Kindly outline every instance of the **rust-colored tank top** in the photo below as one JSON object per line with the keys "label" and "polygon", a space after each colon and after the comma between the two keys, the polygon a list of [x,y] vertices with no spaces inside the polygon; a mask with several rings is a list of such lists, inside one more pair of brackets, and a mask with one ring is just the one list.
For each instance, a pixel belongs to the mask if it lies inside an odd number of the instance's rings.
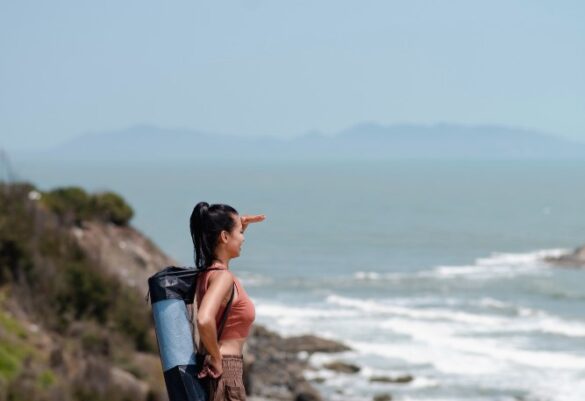
{"label": "rust-colored tank top", "polygon": [[[238,279],[228,268],[221,269],[228,271],[232,276],[236,285],[234,296],[235,301],[232,301],[220,340],[248,337],[250,329],[255,318],[255,309],[251,300]],[[217,270],[212,270],[207,272],[203,272],[198,280],[196,296],[197,308],[199,306],[207,290],[210,275],[217,272]],[[216,322],[216,327],[218,329],[225,306],[221,305],[215,318]]]}

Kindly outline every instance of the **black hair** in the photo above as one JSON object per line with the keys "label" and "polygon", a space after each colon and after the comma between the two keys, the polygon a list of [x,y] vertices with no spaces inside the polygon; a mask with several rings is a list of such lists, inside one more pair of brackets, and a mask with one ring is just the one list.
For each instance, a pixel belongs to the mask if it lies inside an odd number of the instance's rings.
{"label": "black hair", "polygon": [[199,270],[205,269],[211,265],[215,256],[214,254],[220,232],[224,230],[231,232],[235,225],[235,221],[233,215],[239,215],[235,208],[225,204],[214,204],[210,205],[206,202],[199,202],[194,208],[190,218],[190,231],[194,247],[195,261],[195,267]]}

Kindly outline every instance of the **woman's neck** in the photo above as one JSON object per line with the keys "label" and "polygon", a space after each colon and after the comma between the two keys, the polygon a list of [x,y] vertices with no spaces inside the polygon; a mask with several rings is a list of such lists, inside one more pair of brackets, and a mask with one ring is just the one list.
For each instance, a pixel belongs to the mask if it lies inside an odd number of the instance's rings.
{"label": "woman's neck", "polygon": [[229,270],[229,264],[220,260],[214,260],[210,267],[212,268],[217,267],[224,267]]}

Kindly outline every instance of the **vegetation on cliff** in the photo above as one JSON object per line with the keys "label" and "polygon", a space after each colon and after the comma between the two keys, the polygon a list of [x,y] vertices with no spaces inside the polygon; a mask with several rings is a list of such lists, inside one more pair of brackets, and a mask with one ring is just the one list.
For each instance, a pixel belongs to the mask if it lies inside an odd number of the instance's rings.
{"label": "vegetation on cliff", "polygon": [[41,201],[62,219],[71,220],[78,224],[84,220],[88,220],[95,219],[107,222],[111,222],[117,225],[127,225],[133,216],[133,210],[125,201],[122,197],[115,193],[111,192],[105,192],[94,194],[89,194],[80,187],[70,187],[58,188],[42,194]]}
{"label": "vegetation on cliff", "polygon": [[[0,184],[0,336],[0,399],[16,400],[106,400],[111,401],[127,399],[123,392],[111,392],[105,383],[95,383],[65,374],[67,361],[75,358],[112,363],[139,374],[139,367],[129,365],[134,352],[156,352],[156,341],[152,332],[150,309],[139,292],[123,286],[117,278],[108,274],[82,250],[71,233],[71,228],[89,220],[97,220],[118,225],[127,225],[133,214],[132,210],[121,197],[113,193],[87,194],[83,189],[74,187],[62,188],[43,193],[28,183]],[[44,345],[31,347],[32,338],[45,338]],[[26,327],[21,322],[25,318],[34,323]],[[16,319],[16,314],[21,314],[24,318]]]}

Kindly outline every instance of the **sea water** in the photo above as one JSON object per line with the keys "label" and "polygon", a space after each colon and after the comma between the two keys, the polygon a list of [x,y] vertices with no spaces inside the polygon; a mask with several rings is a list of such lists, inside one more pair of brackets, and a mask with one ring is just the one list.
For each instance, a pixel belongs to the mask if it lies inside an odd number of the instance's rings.
{"label": "sea water", "polygon": [[[256,321],[286,336],[310,333],[345,342],[353,350],[337,355],[313,354],[308,361],[316,370],[306,372],[307,378],[322,378],[317,387],[331,400],[371,400],[374,395],[388,392],[396,400],[470,400],[585,401],[585,270],[551,267],[542,258],[561,254],[585,242],[585,161],[479,161],[297,162],[217,162],[132,163],[102,164],[25,161],[14,162],[17,174],[44,189],[62,185],[80,185],[90,191],[113,190],[122,194],[135,209],[134,224],[181,264],[193,265],[188,219],[194,205],[200,201],[228,203],[242,214],[266,214],[266,221],[248,227],[241,255],[229,265],[241,279],[256,307]],[[362,369],[356,374],[341,374],[322,368],[330,359],[355,363]],[[415,380],[404,384],[370,382],[371,376],[397,376],[411,374]]]}

